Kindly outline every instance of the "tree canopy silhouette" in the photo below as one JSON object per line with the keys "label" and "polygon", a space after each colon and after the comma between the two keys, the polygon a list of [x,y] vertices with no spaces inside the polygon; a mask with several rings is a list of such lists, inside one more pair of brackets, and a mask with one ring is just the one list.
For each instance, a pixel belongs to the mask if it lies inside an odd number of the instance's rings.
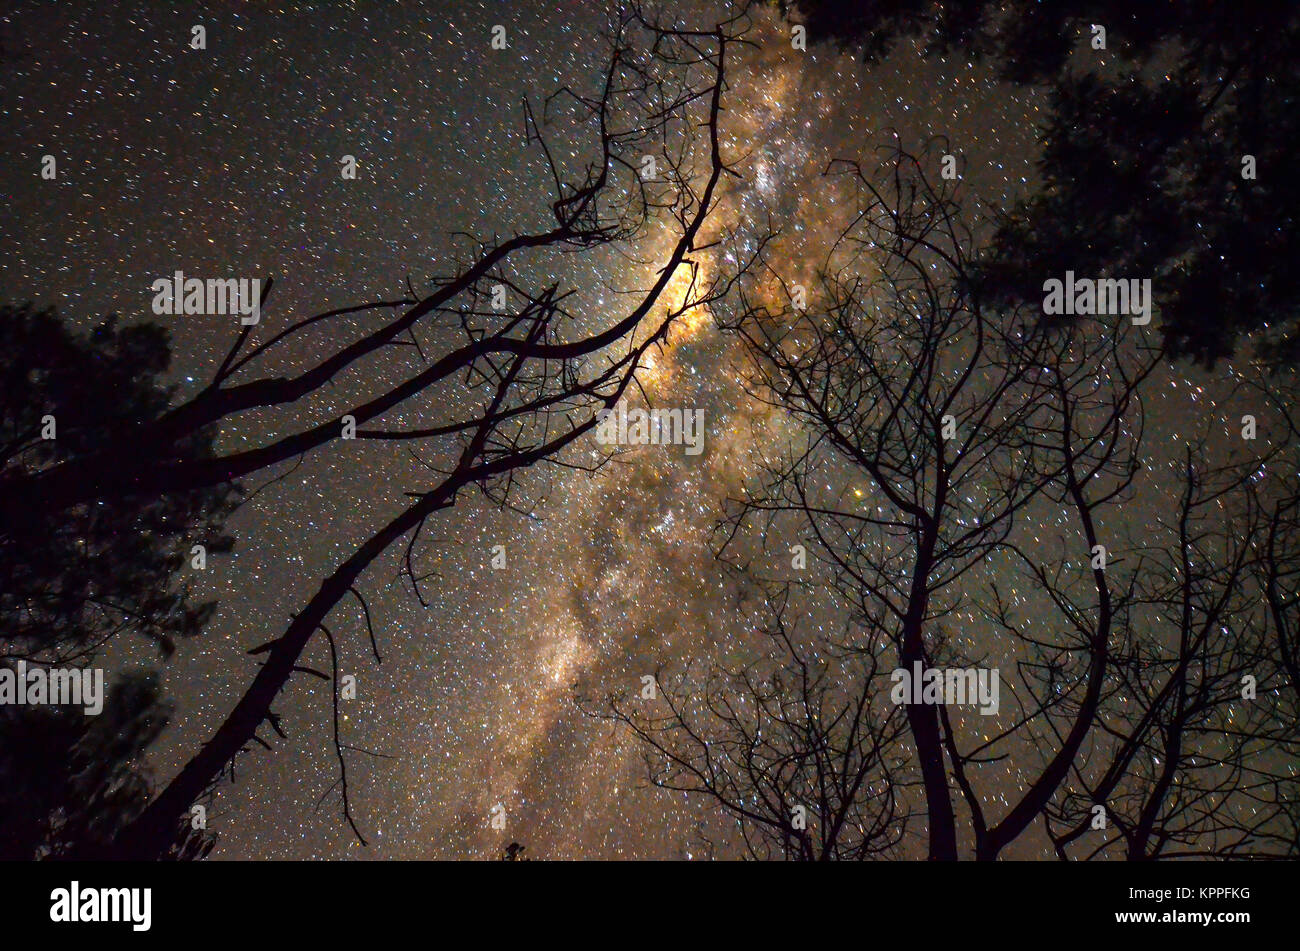
{"label": "tree canopy silhouette", "polygon": [[[227,484],[167,493],[136,493],[108,502],[84,501],[54,514],[39,505],[10,506],[0,527],[0,649],[4,656],[52,663],[81,658],[118,633],[128,633],[155,641],[165,657],[178,639],[196,635],[211,614],[213,604],[195,602],[180,570],[197,543],[209,553],[228,551],[234,542],[220,527],[238,499],[238,492]],[[135,455],[138,434],[165,411],[172,391],[160,382],[171,358],[164,329],[150,323],[121,327],[111,318],[84,335],[74,332],[50,310],[0,306],[0,400],[4,404],[0,436],[0,485],[34,478],[97,454]],[[172,445],[169,459],[191,463],[211,455],[211,429],[199,427]]]}
{"label": "tree canopy silhouette", "polygon": [[[197,637],[211,618],[215,603],[195,601],[186,573],[193,542],[213,554],[231,549],[233,542],[220,528],[239,496],[232,485],[71,505],[53,518],[35,506],[16,509],[0,528],[0,662],[13,676],[16,662],[47,667],[51,665],[90,666],[113,637],[142,638],[165,658],[179,639]],[[0,858],[91,858],[104,854],[155,792],[142,758],[166,725],[169,710],[155,676],[137,673],[125,676],[109,688],[101,712],[88,718],[81,708],[0,704]],[[161,381],[171,358],[165,330],[148,322],[124,327],[111,317],[86,333],[75,332],[51,310],[0,306],[0,441],[0,479],[33,477],[89,452],[131,453],[137,433],[166,410],[172,391]],[[177,823],[159,854],[177,858],[199,857],[211,849],[214,839]],[[198,460],[211,452],[210,431],[200,428],[174,446],[178,459]]]}
{"label": "tree canopy silhouette", "polygon": [[[172,707],[163,700],[155,674],[127,674],[108,689],[102,712],[89,718],[79,708],[0,705],[0,841],[0,861],[44,859],[85,860],[112,855],[116,838],[141,811],[154,793],[154,780],[142,760],[168,722]],[[173,836],[159,857],[186,860],[205,857],[216,843],[203,822],[196,825],[187,816],[174,827]]]}
{"label": "tree canopy silhouette", "polygon": [[[1300,276],[1292,264],[1300,254],[1300,185],[1288,167],[1300,129],[1294,103],[1300,90],[1300,7],[1294,4],[1209,4],[1183,0],[1162,4],[1159,16],[1124,0],[975,2],[920,0],[781,0],[780,7],[806,25],[810,41],[833,42],[875,62],[906,37],[920,40],[929,52],[986,58],[1011,82],[1043,86],[1051,99],[1041,129],[1040,189],[1008,209],[978,275],[991,302],[1041,302],[1043,281],[1071,270],[1084,275],[1152,279],[1167,350],[1207,364],[1234,353],[1247,335],[1254,335],[1258,354],[1270,362],[1295,364],[1300,358]],[[1094,24],[1105,29],[1105,53],[1092,48]]]}

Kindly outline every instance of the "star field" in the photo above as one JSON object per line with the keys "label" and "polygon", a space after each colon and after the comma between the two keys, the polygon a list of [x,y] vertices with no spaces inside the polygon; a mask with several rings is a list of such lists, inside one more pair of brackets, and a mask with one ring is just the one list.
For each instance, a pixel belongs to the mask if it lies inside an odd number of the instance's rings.
{"label": "star field", "polygon": [[[328,309],[427,289],[462,249],[453,231],[489,238],[545,223],[550,200],[545,166],[526,140],[521,102],[599,80],[606,10],[593,2],[458,2],[443,4],[284,4],[248,10],[217,3],[178,15],[170,4],[130,3],[112,14],[81,5],[21,5],[3,23],[8,74],[0,104],[8,131],[1,174],[10,209],[0,233],[0,275],[8,298],[52,305],[87,327],[105,313],[147,317],[150,281],[169,274],[274,276],[261,332]],[[726,856],[738,854],[730,823],[705,801],[648,787],[640,747],[618,727],[582,716],[573,693],[639,689],[640,676],[693,663],[738,664],[761,653],[755,592],[714,560],[714,526],[767,459],[799,437],[793,421],[747,394],[748,371],[741,349],[703,306],[685,315],[639,376],[655,405],[703,408],[706,451],[694,458],[677,446],[630,448],[596,473],[543,465],[523,477],[514,512],[469,492],[429,524],[419,546],[427,608],[414,597],[396,545],[363,578],[383,663],[375,664],[356,605],[343,603],[331,616],[344,670],[357,676],[358,698],[343,705],[345,742],[368,751],[348,759],[353,809],[370,845],[359,845],[340,818],[326,684],[297,677],[276,704],[290,738],[240,756],[212,811],[218,858],[488,858],[515,840],[539,858],[699,856],[701,832]],[[1035,128],[1043,105],[1036,93],[998,82],[989,67],[957,58],[925,60],[908,44],[872,69],[832,49],[791,50],[784,22],[763,11],[728,80],[721,144],[742,177],[728,186],[707,229],[721,250],[700,260],[706,274],[724,273],[768,220],[782,231],[772,247],[790,279],[809,279],[857,205],[851,182],[822,174],[833,157],[865,158],[881,142],[919,143],[946,135],[977,208],[986,214],[1035,188]],[[183,645],[164,669],[177,712],[152,765],[164,779],[217,727],[256,671],[246,651],[274,636],[328,574],[427,477],[403,444],[340,441],[247,481],[250,491],[280,475],[228,523],[238,543],[202,580],[220,607],[202,639]],[[1182,441],[1202,432],[1222,448],[1246,396],[1230,394],[1237,369],[1221,365],[1213,374],[1179,365],[1160,368],[1146,390],[1148,476],[1113,528],[1137,535],[1170,507]],[[575,311],[594,329],[629,289],[648,286],[659,246],[652,235],[633,261],[610,252],[555,257],[531,277],[577,289]],[[177,400],[197,393],[229,347],[235,330],[220,316],[171,320]],[[222,429],[221,447],[232,450],[340,410],[366,381],[344,377],[290,420],[270,414]],[[1027,543],[1050,548],[1067,530],[1067,513],[1043,504],[1023,529]],[[257,369],[270,376],[306,369],[333,339],[328,334]],[[955,651],[977,654],[990,643],[974,615],[948,621]],[[843,630],[844,607],[826,601],[803,606],[808,633]],[[850,471],[828,471],[824,490],[880,504]],[[777,568],[800,537],[792,534],[745,550]],[[993,785],[1005,807],[1024,779],[1009,766]],[[140,645],[117,645],[111,664],[153,663]],[[423,406],[386,416],[395,425],[421,425]],[[303,663],[327,668],[327,646],[315,640]],[[44,154],[57,156],[57,181],[39,179]],[[490,48],[492,25],[506,25],[509,48]],[[193,24],[206,26],[207,49],[188,48]],[[356,156],[356,180],[339,178],[342,156]],[[589,439],[575,456],[594,462],[602,451]],[[405,351],[384,357],[395,375],[411,355]],[[712,6],[681,4],[682,14],[705,18]],[[488,822],[498,803],[508,819],[503,831]],[[506,567],[492,567],[493,546],[504,546]],[[1046,843],[1027,840],[1016,848],[1036,856]],[[583,145],[561,142],[575,162]]]}

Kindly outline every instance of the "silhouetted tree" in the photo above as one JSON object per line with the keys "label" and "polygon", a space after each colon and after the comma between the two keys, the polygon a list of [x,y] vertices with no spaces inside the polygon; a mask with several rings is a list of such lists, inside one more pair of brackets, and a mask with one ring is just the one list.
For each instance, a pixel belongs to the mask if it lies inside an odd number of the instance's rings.
{"label": "silhouetted tree", "polygon": [[[170,710],[161,697],[156,676],[150,674],[131,674],[108,688],[101,713],[87,717],[79,707],[0,705],[0,860],[67,859],[96,859],[110,853],[119,834],[147,803],[154,788],[142,758],[166,725]],[[187,817],[177,824],[162,857],[193,860],[208,855],[216,840]]]}
{"label": "silhouetted tree", "polygon": [[[652,782],[717,798],[738,821],[747,847],[788,832],[791,805],[808,804],[808,841],[788,840],[764,853],[810,858],[870,855],[852,837],[865,830],[891,848],[918,812],[923,846],[932,859],[995,859],[1041,821],[1062,857],[1086,858],[1121,850],[1127,858],[1294,854],[1296,730],[1292,631],[1300,550],[1295,533],[1296,457],[1284,441],[1213,466],[1202,447],[1182,448],[1183,488],[1175,519],[1125,525],[1120,506],[1151,505],[1168,486],[1140,476],[1160,450],[1144,443],[1142,392],[1162,354],[1127,317],[1084,318],[1046,328],[1033,313],[988,307],[971,272],[974,254],[952,183],[935,184],[926,175],[938,162],[891,149],[877,171],[842,162],[866,196],[802,309],[786,304],[794,290],[774,268],[768,286],[745,283],[739,313],[726,322],[752,356],[751,394],[790,414],[807,435],[749,486],[721,527],[719,555],[781,587],[774,614],[784,616],[789,591],[802,612],[826,595],[849,625],[844,635],[778,640],[776,655],[737,673],[672,679],[667,711],[614,698],[610,712],[648,746]],[[945,702],[903,700],[906,730],[890,729],[897,712],[882,702],[894,670],[995,668],[1001,676],[1001,709],[989,716]],[[829,571],[825,584],[770,570],[769,545],[783,553],[797,540]],[[850,808],[861,818],[847,840],[817,841]],[[1260,389],[1268,419],[1288,419],[1285,400]],[[868,756],[853,756],[841,735],[877,738]]]}
{"label": "silhouetted tree", "polygon": [[[220,530],[239,493],[228,486],[73,505],[51,518],[34,509],[15,509],[0,529],[0,664],[12,672],[18,660],[32,666],[90,666],[108,640],[120,635],[144,638],[166,658],[178,640],[200,634],[215,604],[195,601],[186,574],[193,544],[203,545],[206,555],[229,550],[233,541]],[[167,711],[152,676],[130,676],[110,690],[103,711],[88,717],[81,709],[0,704],[0,855],[9,858],[89,858],[101,853],[146,804],[152,788],[140,761],[165,724]],[[110,318],[87,334],[74,333],[52,311],[0,306],[0,479],[31,477],[89,452],[131,453],[136,433],[165,410],[171,391],[160,382],[170,359],[165,330],[151,324],[121,327]],[[207,853],[213,841],[203,835],[190,836],[177,824],[163,854],[184,859]],[[210,431],[198,429],[174,447],[179,458],[199,459],[211,452]]]}
{"label": "silhouetted tree", "polygon": [[[162,418],[149,437],[161,445],[194,426],[256,407],[294,405],[370,355],[408,343],[413,366],[404,377],[387,373],[362,379],[379,393],[293,435],[199,465],[179,464],[90,487],[72,470],[14,489],[17,498],[39,497],[56,506],[145,484],[153,491],[216,482],[263,468],[339,438],[342,415],[355,418],[357,439],[418,442],[430,483],[403,494],[404,506],[335,568],[280,635],[251,651],[263,661],[248,689],[215,733],[120,837],[120,856],[144,859],[159,854],[184,811],[249,743],[267,744],[257,733],[266,722],[279,731],[270,705],[295,672],[320,677],[334,684],[334,740],[345,819],[364,843],[351,815],[337,703],[337,675],[304,668],[299,660],[310,639],[322,633],[337,665],[336,641],[325,621],[350,594],[359,604],[376,658],[380,657],[368,607],[356,585],[366,569],[391,546],[405,539],[405,575],[421,602],[420,538],[427,519],[455,504],[462,491],[476,487],[497,505],[508,505],[519,473],[540,462],[592,468],[562,455],[626,394],[647,351],[663,342],[679,316],[725,296],[735,279],[720,274],[706,282],[691,255],[703,248],[701,229],[713,210],[726,167],[718,131],[728,52],[748,28],[743,14],[699,31],[659,25],[634,8],[622,14],[611,34],[612,53],[594,92],[562,91],[548,100],[540,116],[526,106],[527,128],[553,174],[552,227],[476,246],[474,254],[424,298],[373,304],[302,320],[243,354],[249,331],[242,332],[205,392]],[[647,267],[652,279],[588,332],[557,282],[537,278],[559,254],[631,249],[650,235],[664,251]],[[321,321],[375,308],[399,310],[398,316],[293,377],[229,382],[283,341],[309,333]],[[544,132],[558,114],[578,117],[570,139],[587,130],[587,152],[575,163],[558,163]],[[414,427],[382,421],[385,413],[399,409],[424,413],[427,424]],[[654,180],[641,176],[645,154],[659,156]],[[661,147],[667,129],[680,141],[667,155]],[[510,302],[503,313],[492,304],[504,288]]]}
{"label": "silhouetted tree", "polygon": [[585,714],[624,725],[644,746],[647,771],[652,785],[708,798],[736,822],[746,854],[753,859],[844,860],[897,857],[915,813],[908,812],[906,789],[916,782],[913,772],[900,759],[899,741],[907,728],[903,707],[891,706],[879,673],[884,651],[846,636],[842,642],[802,637],[787,617],[790,584],[768,590],[769,620],[763,632],[772,648],[737,671],[713,665],[703,670],[655,671],[659,697],[653,702],[623,695],[580,699]]}
{"label": "silhouetted tree", "polygon": [[[181,571],[196,543],[212,554],[229,550],[233,541],[219,530],[238,497],[231,486],[213,486],[165,494],[135,495],[112,502],[83,502],[54,514],[35,506],[14,506],[0,525],[0,656],[54,663],[83,658],[116,633],[127,632],[153,640],[164,655],[170,654],[177,639],[195,635],[210,616],[212,603],[195,603]],[[136,435],[165,411],[171,391],[159,382],[171,359],[164,329],[148,324],[120,328],[111,318],[86,335],[74,334],[53,312],[6,306],[0,310],[0,482],[35,478],[99,452],[127,458],[137,453]],[[211,429],[194,430],[171,450],[177,459],[196,462],[211,454]]]}
{"label": "silhouetted tree", "polygon": [[[1300,8],[1293,4],[1209,5],[1188,0],[1161,4],[1158,10],[1120,0],[936,2],[932,0],[783,0],[779,5],[807,26],[809,39],[836,42],[876,61],[904,37],[919,37],[930,52],[988,58],[1009,81],[1046,87],[1051,100],[1041,132],[1041,189],[1009,210],[980,272],[987,297],[1009,302],[1041,302],[1043,281],[1071,270],[1082,276],[1151,278],[1168,351],[1207,363],[1233,352],[1243,335],[1255,333],[1259,354],[1274,362],[1300,360],[1300,276],[1291,264],[1300,254],[1296,212],[1300,205],[1300,186],[1288,165],[1300,132],[1294,103],[1300,90]],[[1094,24],[1106,29],[1105,52],[1092,49]],[[1248,160],[1254,177],[1244,177]]]}
{"label": "silhouetted tree", "polygon": [[[1260,471],[1286,459],[1250,457],[1225,465],[1212,465],[1204,449],[1187,447],[1179,500],[1171,518],[1144,529],[1145,542],[1133,546],[1116,567],[1120,622],[1112,673],[1114,701],[1103,705],[1097,718],[1106,738],[1073,766],[1061,795],[1045,806],[1044,820],[1055,849],[1063,859],[1118,855],[1131,860],[1196,857],[1292,858],[1300,853],[1300,813],[1295,762],[1300,749],[1300,723],[1289,631],[1296,603],[1295,580],[1300,573],[1300,537],[1297,533],[1295,469],[1265,483]],[[1105,828],[1098,830],[1097,806],[1104,808]]]}

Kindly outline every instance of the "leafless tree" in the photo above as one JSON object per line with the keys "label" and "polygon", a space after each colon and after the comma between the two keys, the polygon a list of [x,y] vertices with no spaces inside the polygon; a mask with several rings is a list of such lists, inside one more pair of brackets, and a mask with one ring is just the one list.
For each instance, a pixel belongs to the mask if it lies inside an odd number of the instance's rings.
{"label": "leafless tree", "polygon": [[[1119,608],[1123,640],[1114,653],[1115,700],[1097,713],[1104,739],[1073,765],[1062,795],[1044,809],[1044,820],[1057,854],[1066,859],[1116,854],[1132,860],[1196,857],[1293,858],[1300,849],[1300,812],[1297,808],[1297,686],[1293,631],[1300,561],[1295,450],[1286,442],[1216,465],[1204,444],[1186,446],[1174,515],[1147,525],[1129,563],[1116,568],[1126,579]],[[1276,418],[1286,419],[1286,405],[1269,399]]]}
{"label": "leafless tree", "polygon": [[845,860],[895,856],[910,817],[903,812],[901,791],[910,780],[894,771],[899,739],[907,727],[899,709],[890,706],[879,681],[880,652],[805,643],[787,617],[789,584],[768,590],[769,621],[763,632],[772,649],[740,670],[728,671],[715,666],[668,675],[662,668],[656,672],[656,698],[622,695],[582,700],[587,715],[624,725],[645,747],[646,766],[654,786],[705,796],[737,822],[746,854],[755,859]]}
{"label": "leafless tree", "polygon": [[[844,164],[862,192],[864,204],[828,259],[807,312],[787,305],[801,292],[770,267],[776,291],[751,286],[730,325],[753,358],[752,395],[787,412],[804,427],[808,439],[768,466],[720,528],[719,555],[750,571],[796,541],[808,541],[828,579],[823,585],[785,574],[806,597],[822,588],[853,627],[850,635],[817,641],[811,650],[888,651],[887,662],[846,673],[839,699],[880,695],[892,670],[993,667],[1002,673],[1002,710],[988,717],[957,704],[904,701],[907,731],[889,733],[889,712],[864,703],[862,731],[883,737],[863,806],[890,780],[896,789],[881,816],[924,814],[922,846],[931,859],[996,858],[1014,842],[1077,859],[1121,851],[1127,858],[1293,853],[1294,801],[1296,538],[1294,485],[1264,493],[1257,484],[1261,455],[1213,468],[1200,450],[1188,450],[1178,519],[1162,532],[1144,523],[1169,483],[1149,474],[1164,448],[1145,444],[1142,392],[1163,358],[1138,325],[1122,315],[1054,321],[984,308],[975,276],[974,237],[963,225],[954,184],[933,182],[938,156],[891,149],[879,170]],[[677,769],[748,739],[732,715],[687,720],[675,707],[659,719],[639,708],[614,707],[661,763]],[[761,800],[756,776],[731,766],[723,777],[694,773],[696,790],[765,805],[751,816],[732,809],[744,825],[780,828],[788,799]],[[731,684],[726,704],[707,691],[710,707],[725,712],[755,703],[799,709],[801,692],[786,680],[783,698],[748,674]],[[816,716],[781,723],[790,734],[822,735]],[[781,671],[811,648],[790,646],[770,666]],[[694,760],[658,738],[683,736],[697,746]],[[1243,676],[1257,679],[1259,700],[1243,703]],[[1042,820],[1048,835],[1033,845],[1031,827]],[[817,850],[793,848],[783,854],[814,858]]]}
{"label": "leafless tree", "polygon": [[[748,29],[743,14],[698,31],[653,22],[635,8],[621,15],[611,33],[612,49],[601,87],[590,93],[563,89],[538,110],[524,108],[529,136],[543,154],[554,181],[553,227],[481,245],[476,254],[427,297],[376,303],[301,320],[255,348],[242,332],[205,393],[161,419],[146,438],[161,445],[175,433],[259,407],[294,406],[381,349],[408,345],[415,367],[398,382],[373,376],[378,392],[332,418],[260,447],[212,460],[113,477],[91,490],[73,473],[42,473],[35,493],[57,505],[118,491],[162,491],[198,480],[234,478],[338,439],[343,414],[355,418],[358,439],[414,441],[431,482],[407,494],[406,507],[378,529],[330,574],[278,637],[252,651],[263,663],[242,698],[210,739],[133,823],[119,844],[121,857],[155,857],[178,819],[249,743],[267,743],[257,732],[266,724],[280,732],[271,703],[296,672],[337,681],[337,674],[311,670],[299,660],[317,631],[325,634],[335,658],[335,639],[325,622],[350,594],[359,605],[377,658],[379,654],[368,607],[357,586],[365,570],[389,547],[406,540],[406,577],[421,598],[420,537],[428,518],[455,504],[463,490],[476,487],[496,504],[511,505],[517,476],[536,463],[588,467],[565,453],[630,389],[646,352],[662,343],[680,315],[725,296],[735,276],[702,282],[694,255],[701,250],[701,232],[728,169],[718,132],[729,52]],[[667,249],[660,261],[639,261],[652,275],[649,286],[632,295],[594,331],[584,333],[559,284],[535,279],[558,254],[600,253],[629,260],[650,232]],[[352,312],[394,310],[400,314],[295,377],[232,382],[274,348]],[[594,158],[572,178],[547,141],[546,130],[562,114],[577,118],[594,140]],[[430,423],[416,428],[384,424],[384,415],[418,396]],[[358,836],[349,805],[343,740],[339,736],[336,696],[335,731],[344,814]],[[516,306],[501,314],[490,306],[496,284],[506,287]],[[658,179],[643,181],[641,156],[657,156]],[[670,286],[687,288],[679,301]]]}

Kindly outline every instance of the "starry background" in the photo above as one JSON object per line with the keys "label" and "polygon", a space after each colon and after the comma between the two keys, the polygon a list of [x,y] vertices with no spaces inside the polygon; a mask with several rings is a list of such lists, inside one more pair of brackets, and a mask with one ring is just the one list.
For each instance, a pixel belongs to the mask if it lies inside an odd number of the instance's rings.
{"label": "starry background", "polygon": [[[21,4],[4,19],[3,187],[8,209],[0,229],[0,271],[7,300],[52,304],[82,324],[108,313],[145,317],[151,281],[179,269],[193,276],[258,275],[276,278],[261,328],[364,300],[399,297],[447,266],[454,231],[501,235],[543,219],[548,202],[542,168],[524,141],[521,100],[592,83],[604,65],[601,2],[455,2],[442,3],[200,4],[178,14],[171,4]],[[431,529],[437,581],[422,609],[398,578],[396,551],[371,567],[365,584],[384,661],[375,666],[357,619],[335,611],[345,670],[357,674],[360,697],[345,706],[345,741],[395,758],[350,758],[354,809],[371,845],[361,848],[340,819],[326,695],[309,677],[294,681],[278,703],[291,739],[242,755],[212,814],[218,857],[492,857],[514,839],[538,857],[681,857],[697,854],[699,831],[728,848],[728,828],[705,803],[646,788],[640,753],[614,728],[584,718],[572,703],[572,687],[631,688],[644,673],[690,659],[740,663],[756,651],[755,604],[712,560],[708,532],[764,454],[791,437],[787,424],[743,395],[739,356],[705,313],[690,315],[641,375],[661,404],[704,408],[707,452],[692,458],[676,447],[645,447],[599,473],[555,472],[528,483],[533,519],[467,497]],[[792,51],[783,23],[762,14],[730,78],[722,144],[745,178],[725,194],[712,228],[737,228],[770,215],[786,230],[782,250],[795,272],[842,228],[852,197],[819,174],[831,157],[859,157],[887,136],[915,145],[938,133],[951,139],[967,189],[993,208],[1032,188],[1037,95],[995,82],[988,69],[962,60],[923,60],[906,45],[873,70],[831,50]],[[166,664],[166,687],[179,709],[152,765],[164,779],[214,730],[253,675],[246,649],[273,637],[333,566],[391,512],[420,473],[400,449],[364,442],[326,447],[241,509],[227,527],[238,539],[235,555],[216,561],[207,580],[221,608],[205,635]],[[196,392],[228,349],[234,330],[222,317],[170,318],[178,399]],[[1151,384],[1152,441],[1159,443],[1193,409],[1214,428],[1215,384],[1180,366]],[[540,275],[583,289],[598,310],[605,283],[634,286],[645,277],[625,258],[595,254]],[[221,433],[231,449],[305,421],[246,417]],[[499,802],[508,816],[505,832],[490,829],[488,811]],[[122,644],[113,664],[155,663]],[[58,180],[40,180],[41,156],[57,156]],[[490,29],[507,26],[509,49],[491,50]],[[207,50],[188,48],[193,24],[206,26]],[[344,154],[358,157],[356,181],[339,178]],[[835,625],[832,605],[813,611],[812,627]],[[710,7],[681,3],[681,13],[709,23]],[[285,358],[300,370],[323,351],[314,348]],[[506,546],[508,568],[490,569],[491,547]],[[317,668],[329,662],[319,641],[304,660]]]}

